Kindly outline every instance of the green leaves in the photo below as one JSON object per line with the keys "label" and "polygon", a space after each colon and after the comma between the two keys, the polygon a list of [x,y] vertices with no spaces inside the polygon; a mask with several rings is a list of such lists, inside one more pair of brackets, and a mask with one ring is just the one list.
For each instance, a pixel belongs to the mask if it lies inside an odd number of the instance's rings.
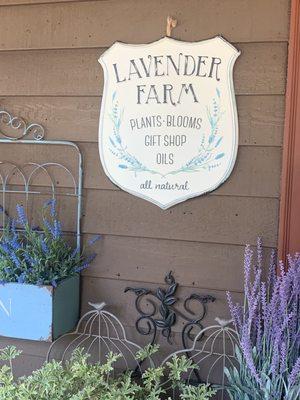
{"label": "green leaves", "polygon": [[175,382],[179,382],[181,379],[182,374],[186,372],[191,369],[197,369],[198,367],[189,359],[185,356],[177,357],[179,356],[174,356],[171,360],[171,361],[166,363],[166,364],[169,369],[169,376],[171,380]]}
{"label": "green leaves", "polygon": [[19,356],[22,352],[23,351],[17,350],[18,349],[14,346],[8,346],[5,348],[0,350],[0,360],[3,361],[11,361]]}
{"label": "green leaves", "polygon": [[[44,364],[42,368],[34,372],[30,376],[14,381],[10,368],[6,366],[0,367],[0,400],[122,400],[162,400],[167,395],[169,387],[180,390],[180,400],[208,400],[215,394],[214,390],[205,384],[197,387],[182,384],[182,373],[187,372],[189,368],[194,368],[192,362],[185,357],[175,357],[168,363],[167,367],[149,368],[144,372],[140,380],[136,381],[130,372],[115,375],[114,365],[120,356],[109,352],[105,364],[92,364],[88,363],[89,357],[82,349],[77,349],[73,354],[70,360],[64,366],[61,362],[53,361]],[[0,354],[3,360],[10,362],[21,353],[13,346],[2,350]],[[153,354],[158,351],[158,346],[148,346],[137,354],[141,360]],[[163,381],[167,370],[169,374],[167,382]]]}
{"label": "green leaves", "polygon": [[143,361],[150,357],[154,354],[158,352],[159,348],[159,345],[155,344],[151,345],[152,344],[149,344],[140,350],[136,353],[136,359],[140,361]]}
{"label": "green leaves", "polygon": [[183,400],[207,400],[217,393],[216,390],[212,389],[209,385],[201,385],[197,386],[183,386],[182,388],[182,392],[180,395],[180,399]]}

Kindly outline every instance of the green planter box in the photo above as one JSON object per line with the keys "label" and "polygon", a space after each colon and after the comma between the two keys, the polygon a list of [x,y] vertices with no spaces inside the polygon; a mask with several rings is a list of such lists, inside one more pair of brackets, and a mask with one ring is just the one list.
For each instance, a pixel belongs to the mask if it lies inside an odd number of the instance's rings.
{"label": "green planter box", "polygon": [[9,337],[50,342],[56,339],[60,336],[72,330],[78,322],[79,314],[80,276],[74,276],[59,283],[57,287],[47,286],[38,286],[29,284],[11,283],[0,285],[0,335]]}

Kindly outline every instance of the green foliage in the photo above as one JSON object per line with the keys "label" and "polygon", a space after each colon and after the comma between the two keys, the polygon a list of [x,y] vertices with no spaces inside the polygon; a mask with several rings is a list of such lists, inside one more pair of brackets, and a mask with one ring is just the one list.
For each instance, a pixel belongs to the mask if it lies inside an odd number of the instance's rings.
{"label": "green foliage", "polygon": [[207,385],[193,386],[188,385],[186,386],[182,386],[182,391],[180,395],[180,399],[183,400],[189,400],[193,399],[202,400],[206,400],[210,398],[217,392]]}
{"label": "green foliage", "polygon": [[181,375],[185,372],[193,368],[194,369],[198,367],[189,359],[185,356],[177,357],[179,356],[174,356],[171,361],[166,364],[169,369],[169,377],[172,382],[177,383],[175,382],[180,382],[181,378]]}
{"label": "green foliage", "polygon": [[[185,357],[175,358],[168,363],[167,367],[148,368],[139,380],[135,379],[131,373],[127,372],[115,377],[113,373],[114,363],[118,360],[119,356],[112,353],[108,354],[106,362],[102,364],[88,364],[89,356],[84,354],[81,349],[76,350],[70,360],[64,366],[61,362],[53,361],[47,363],[40,369],[27,376],[14,381],[11,367],[12,359],[21,354],[13,347],[9,347],[0,351],[0,359],[10,362],[10,367],[5,365],[0,368],[0,400],[131,400],[162,400],[167,394],[169,388],[178,389],[180,400],[209,400],[216,392],[207,385],[201,385],[197,387],[186,385],[181,382],[181,375],[193,366]],[[157,351],[157,347],[148,346],[139,355],[152,354]],[[163,378],[167,370],[170,371],[168,380],[164,383]]]}
{"label": "green foliage", "polygon": [[21,355],[22,351],[18,350],[17,349],[15,346],[8,346],[0,351],[0,360],[3,361],[11,361]]}
{"label": "green foliage", "polygon": [[150,357],[154,354],[158,352],[159,348],[159,345],[155,344],[154,345],[148,344],[142,349],[137,352],[136,357],[137,359],[141,361],[145,360]]}

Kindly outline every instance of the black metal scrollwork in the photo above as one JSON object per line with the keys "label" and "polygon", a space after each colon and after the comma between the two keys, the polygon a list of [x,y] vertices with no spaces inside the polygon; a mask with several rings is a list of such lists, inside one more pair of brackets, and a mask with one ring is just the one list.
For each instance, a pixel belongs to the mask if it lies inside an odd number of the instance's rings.
{"label": "black metal scrollwork", "polygon": [[[154,344],[156,341],[158,330],[162,332],[163,337],[171,344],[172,329],[180,317],[186,322],[181,331],[183,347],[187,349],[189,340],[192,341],[195,336],[194,331],[203,329],[202,322],[207,312],[207,304],[216,300],[210,295],[191,294],[188,298],[184,299],[183,306],[184,311],[181,311],[176,308],[176,304],[180,303],[180,299],[176,298],[175,295],[179,285],[176,282],[171,270],[165,277],[166,288],[159,288],[152,290],[145,288],[140,288],[126,287],[124,292],[132,292],[136,295],[135,306],[140,316],[136,320],[135,325],[138,332],[142,335],[148,336],[152,335],[151,344]],[[191,304],[197,302],[201,307],[200,312],[196,313],[191,309]],[[147,304],[147,310],[144,309]]]}

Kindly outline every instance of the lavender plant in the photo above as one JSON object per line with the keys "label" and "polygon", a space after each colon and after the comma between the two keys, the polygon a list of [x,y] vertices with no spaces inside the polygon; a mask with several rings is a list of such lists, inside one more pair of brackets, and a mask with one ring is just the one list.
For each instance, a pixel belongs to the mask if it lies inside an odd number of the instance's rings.
{"label": "lavender plant", "polygon": [[235,349],[238,362],[238,368],[233,367],[225,370],[229,383],[228,392],[231,400],[297,400],[300,395],[300,255],[296,253],[295,257],[288,257],[288,267],[286,271],[283,262],[278,263],[280,274],[276,275],[276,253],[272,252],[267,280],[263,281],[263,261],[261,240],[258,240],[256,261],[254,258],[254,253],[250,246],[246,246],[244,264],[245,281],[244,286],[245,295],[244,304],[234,304],[228,292],[228,301],[232,317],[239,336],[239,346]]}
{"label": "lavender plant", "polygon": [[[54,288],[62,280],[78,274],[87,267],[95,257],[95,253],[86,256],[79,253],[79,249],[68,244],[62,234],[62,228],[57,216],[55,199],[51,199],[45,203],[42,209],[42,226],[38,228],[31,227],[28,220],[22,205],[17,205],[17,219],[11,218],[5,228],[2,236],[0,240],[0,284],[11,282],[25,283],[39,285],[52,285]],[[90,242],[92,245],[100,236],[96,236]]]}

